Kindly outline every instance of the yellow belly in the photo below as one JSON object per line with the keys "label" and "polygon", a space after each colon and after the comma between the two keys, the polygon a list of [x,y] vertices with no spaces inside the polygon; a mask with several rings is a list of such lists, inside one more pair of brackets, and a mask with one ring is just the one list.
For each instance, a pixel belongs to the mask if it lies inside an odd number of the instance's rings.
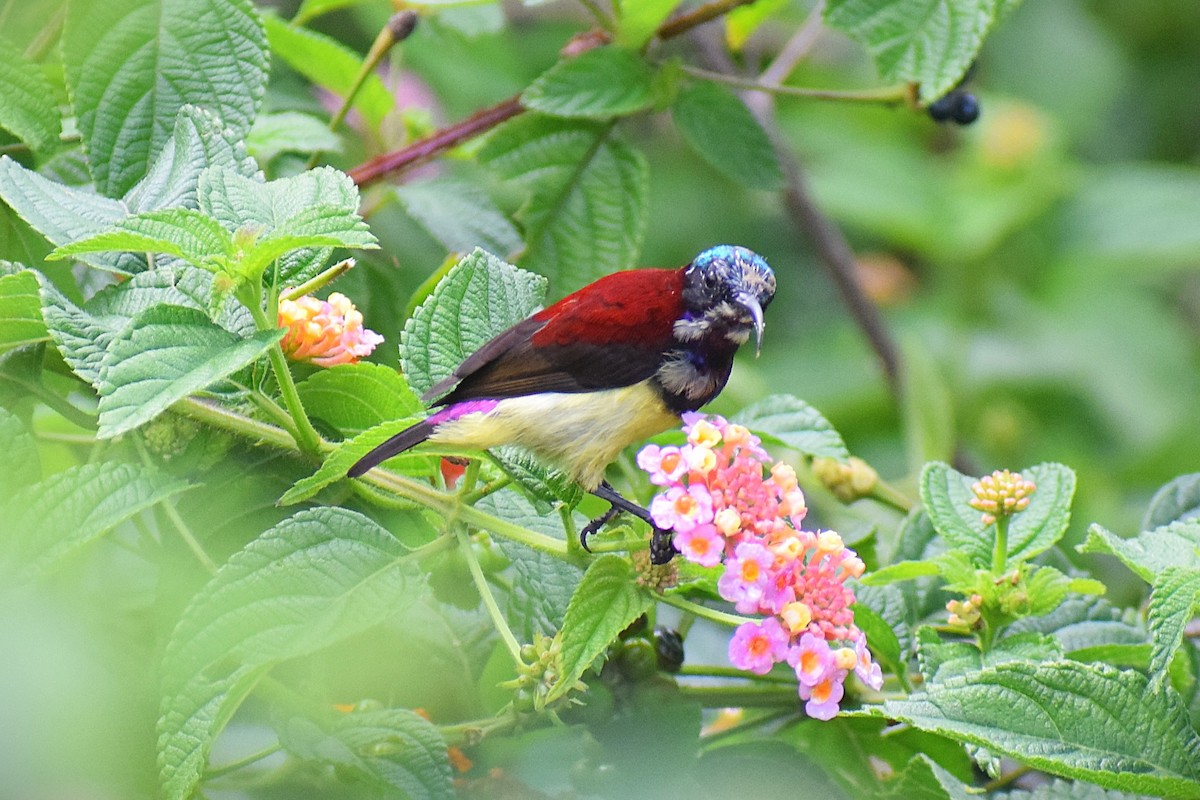
{"label": "yellow belly", "polygon": [[656,391],[645,382],[631,386],[588,393],[547,393],[504,399],[492,411],[468,414],[440,426],[429,441],[484,449],[506,444],[518,444],[564,470],[587,490],[595,489],[603,479],[606,468],[625,447],[678,424],[678,417],[667,409]]}

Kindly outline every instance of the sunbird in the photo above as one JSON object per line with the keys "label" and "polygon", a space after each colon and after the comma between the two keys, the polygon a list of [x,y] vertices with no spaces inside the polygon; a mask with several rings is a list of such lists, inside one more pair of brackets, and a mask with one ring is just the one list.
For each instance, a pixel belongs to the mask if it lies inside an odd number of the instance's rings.
{"label": "sunbird", "polygon": [[667,563],[674,553],[669,535],[655,526],[647,510],[623,497],[604,480],[605,470],[625,447],[679,424],[681,415],[711,402],[727,384],[736,350],[754,334],[757,354],[764,329],[763,314],[775,294],[776,278],[763,257],[741,246],[721,245],[706,249],[680,269],[635,269],[608,275],[568,295],[497,335],[464,360],[446,379],[431,387],[422,400],[440,409],[374,448],[348,470],[349,477],[358,477],[380,463],[425,441],[480,449],[516,444],[563,470],[585,490],[609,502],[610,509],[581,530],[581,543],[623,509],[645,521],[654,529],[650,554],[654,563]]}

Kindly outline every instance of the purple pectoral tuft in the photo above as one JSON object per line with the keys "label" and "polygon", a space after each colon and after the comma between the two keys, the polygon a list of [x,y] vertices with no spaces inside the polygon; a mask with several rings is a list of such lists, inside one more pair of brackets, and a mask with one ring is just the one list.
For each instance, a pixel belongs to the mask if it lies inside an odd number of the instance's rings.
{"label": "purple pectoral tuft", "polygon": [[436,426],[446,422],[455,420],[470,413],[486,413],[494,409],[499,403],[499,399],[475,399],[451,405],[429,416],[425,421],[431,425]]}

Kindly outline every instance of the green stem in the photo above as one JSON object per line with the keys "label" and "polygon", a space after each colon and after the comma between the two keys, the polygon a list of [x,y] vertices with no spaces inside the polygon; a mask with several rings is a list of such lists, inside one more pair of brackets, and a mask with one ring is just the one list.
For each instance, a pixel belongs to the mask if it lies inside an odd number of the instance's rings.
{"label": "green stem", "polygon": [[626,539],[618,541],[602,542],[598,542],[594,544],[589,544],[589,548],[592,554],[633,552],[635,551],[648,549],[649,545],[649,541],[643,537],[639,539]]}
{"label": "green stem", "polygon": [[764,92],[782,96],[800,97],[808,99],[876,103],[891,105],[906,102],[910,96],[910,87],[906,84],[874,89],[852,90],[819,89],[767,84],[758,81],[684,65],[683,71],[692,76],[725,84],[737,88]]}
{"label": "green stem", "polygon": [[722,625],[735,627],[745,623],[755,621],[749,618],[717,610],[688,600],[677,595],[669,594],[659,594],[658,600],[699,617],[704,618]]}
{"label": "green stem", "polygon": [[249,397],[258,409],[295,438],[297,435],[292,418],[283,408],[270,397],[260,390],[255,389],[249,393]]}
{"label": "green stem", "polygon": [[891,507],[905,514],[909,513],[912,509],[913,505],[912,501],[893,487],[881,480],[877,480],[875,486],[869,496],[877,502]]}
{"label": "green stem", "polygon": [[[218,566],[207,553],[186,522],[179,513],[172,498],[165,496],[158,504],[185,544],[208,573],[214,574],[218,571]],[[152,466],[152,462],[149,454],[140,439],[134,439],[135,446],[142,462],[147,466]]]}
{"label": "green stem", "polygon": [[493,594],[472,547],[470,540],[465,531],[460,528],[455,533],[461,552],[466,560],[478,592],[486,610],[502,640],[505,644],[519,672],[525,666],[520,654],[521,646],[512,632]]}
{"label": "green stem", "polygon": [[209,769],[205,773],[205,780],[221,777],[244,768],[264,759],[282,750],[282,744],[276,743],[222,766]]}
{"label": "green stem", "polygon": [[687,676],[706,677],[735,678],[754,681],[760,683],[775,683],[795,686],[796,681],[795,677],[788,677],[780,675],[757,675],[732,667],[709,665],[689,665],[685,664],[678,674]]}
{"label": "green stem", "polygon": [[333,265],[302,284],[283,293],[280,298],[293,301],[299,298],[317,291],[343,275],[356,265],[356,260],[352,258],[347,258]]}
{"label": "green stem", "polygon": [[[245,438],[257,441],[283,450],[296,450],[296,439],[282,428],[259,421],[225,408],[215,402],[194,397],[188,397],[172,405],[172,410],[208,425],[235,433]],[[327,450],[332,449],[332,444],[322,443],[322,449]]]}
{"label": "green stem", "polygon": [[466,493],[462,496],[463,503],[467,505],[473,505],[479,500],[486,496],[492,494],[510,484],[513,480],[506,475],[504,475],[470,492]]}
{"label": "green stem", "polygon": [[995,539],[992,560],[992,572],[998,577],[1003,574],[1007,563],[1007,536],[1009,520],[1009,516],[998,516],[994,524],[995,528]]}
{"label": "green stem", "polygon": [[[309,455],[317,455],[321,450],[321,438],[313,426],[304,409],[293,378],[280,344],[276,342],[268,349],[268,356],[279,387],[285,406],[295,425],[296,443],[303,452]],[[278,326],[272,321],[263,307],[261,285],[256,282],[245,283],[238,293],[238,298],[249,310],[259,331],[277,330]],[[273,307],[271,313],[276,313]]]}
{"label": "green stem", "polygon": [[13,384],[24,390],[68,421],[81,428],[92,430],[96,427],[96,417],[88,414],[73,405],[66,399],[47,389],[39,382],[22,380],[11,373],[0,374],[0,378]]}
{"label": "green stem", "polygon": [[773,686],[695,686],[683,685],[679,686],[679,692],[686,698],[698,701],[702,706],[710,708],[737,707],[777,707],[781,705],[797,706],[799,702],[797,690],[793,687]]}

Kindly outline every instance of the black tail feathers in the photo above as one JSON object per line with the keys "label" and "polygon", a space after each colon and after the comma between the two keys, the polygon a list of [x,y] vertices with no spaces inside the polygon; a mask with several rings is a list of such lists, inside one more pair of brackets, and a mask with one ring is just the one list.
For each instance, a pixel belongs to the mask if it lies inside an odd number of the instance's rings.
{"label": "black tail feathers", "polygon": [[348,477],[359,477],[372,468],[392,457],[407,450],[424,441],[432,434],[436,427],[427,420],[423,420],[393,436],[373,449],[351,466],[347,473]]}

